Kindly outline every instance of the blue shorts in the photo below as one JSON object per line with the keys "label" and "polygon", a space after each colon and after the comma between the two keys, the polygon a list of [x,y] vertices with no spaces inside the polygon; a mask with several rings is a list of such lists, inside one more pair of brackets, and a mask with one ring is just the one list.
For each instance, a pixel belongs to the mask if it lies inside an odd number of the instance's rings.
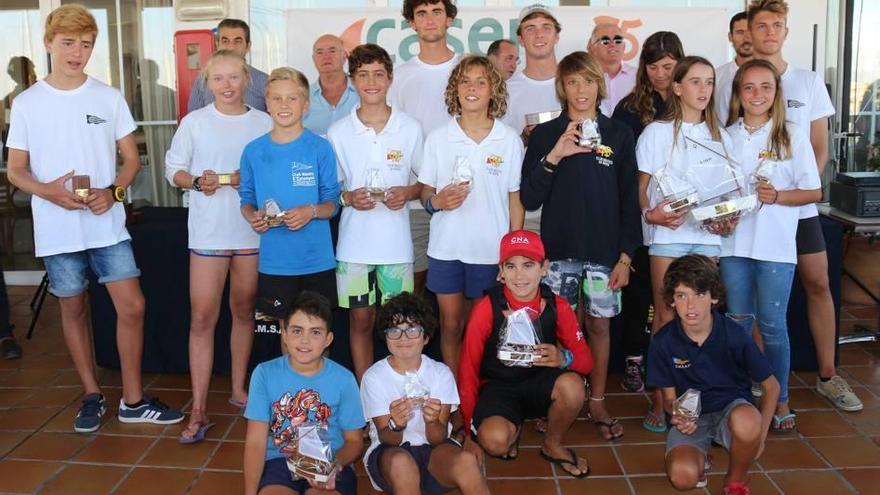
{"label": "blue shorts", "polygon": [[466,298],[477,298],[482,296],[486,290],[497,284],[498,270],[498,265],[470,264],[455,260],[451,261],[439,260],[429,257],[428,264],[427,287],[436,294],[451,294],[463,292]]}
{"label": "blue shorts", "polygon": [[708,452],[713,442],[718,444],[725,449],[729,451],[732,444],[732,435],[729,423],[730,415],[735,408],[745,404],[754,408],[754,404],[745,399],[737,398],[728,404],[723,410],[702,414],[697,418],[697,430],[691,435],[684,435],[673,425],[667,434],[666,449],[666,455],[674,448],[685,445],[695,448],[705,456]]}
{"label": "blue shorts", "polygon": [[[398,446],[393,446],[381,444],[372,451],[367,459],[367,471],[372,481],[385,493],[391,493],[391,485],[382,475],[379,466],[380,456],[390,449],[401,449],[409,453],[418,467],[420,474],[420,493],[426,495],[438,495],[451,491],[455,487],[447,487],[434,478],[428,469],[431,454],[434,446],[428,444],[416,446],[412,446],[408,441]],[[457,447],[462,448],[454,439],[447,438],[444,443],[448,443]]]}
{"label": "blue shorts", "polygon": [[[302,495],[310,488],[309,482],[302,479],[294,480],[290,471],[284,458],[277,458],[265,461],[262,475],[259,482],[258,491],[269,485],[280,485],[288,488]],[[357,481],[355,473],[351,466],[346,466],[336,477],[335,491],[343,495],[355,495],[357,490]]]}
{"label": "blue shorts", "polygon": [[100,284],[105,284],[122,280],[139,277],[140,272],[135,263],[130,240],[125,240],[114,245],[70,253],[64,253],[44,257],[43,261],[49,278],[49,291],[55,296],[60,298],[77,296],[86,290],[88,283],[86,270],[90,267],[97,277]]}
{"label": "blue shorts", "polygon": [[662,257],[677,258],[690,254],[697,254],[706,256],[712,258],[716,258],[720,256],[721,252],[721,247],[717,245],[696,244],[682,243],[674,243],[672,244],[651,244],[649,247],[649,255]]}

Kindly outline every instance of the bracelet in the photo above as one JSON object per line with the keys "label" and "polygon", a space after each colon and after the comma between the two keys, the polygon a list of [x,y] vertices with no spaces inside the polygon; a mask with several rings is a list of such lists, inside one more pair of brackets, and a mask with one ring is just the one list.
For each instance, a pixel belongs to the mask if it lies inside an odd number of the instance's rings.
{"label": "bracelet", "polygon": [[621,264],[627,267],[630,271],[635,272],[635,270],[630,261],[626,261],[622,259],[617,260],[617,264]]}
{"label": "bracelet", "polygon": [[346,207],[350,205],[346,204],[344,197],[345,192],[343,191],[341,191],[338,200],[338,204],[343,207]]}
{"label": "bracelet", "polygon": [[569,368],[573,362],[573,353],[567,349],[561,347],[560,351],[563,357],[563,362],[560,368],[565,370]]}
{"label": "bracelet", "polygon": [[316,206],[313,204],[311,204],[309,205],[312,211],[312,217],[313,219],[318,217],[318,214]]}
{"label": "bracelet", "polygon": [[647,217],[648,212],[652,211],[651,210],[651,208],[642,208],[641,211],[642,216],[646,224],[650,224]]}
{"label": "bracelet", "polygon": [[770,204],[776,204],[778,200],[779,191],[774,189],[775,194],[774,197],[773,202]]}
{"label": "bracelet", "polygon": [[425,201],[423,205],[426,211],[431,215],[432,215],[439,211],[442,211],[442,209],[434,207],[431,201],[433,198],[437,196],[436,192],[435,194],[430,197],[426,200]]}

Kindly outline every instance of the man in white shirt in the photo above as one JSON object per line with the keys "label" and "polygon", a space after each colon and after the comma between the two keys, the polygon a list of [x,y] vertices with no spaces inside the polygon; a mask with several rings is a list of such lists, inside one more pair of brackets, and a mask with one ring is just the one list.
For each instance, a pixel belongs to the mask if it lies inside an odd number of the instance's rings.
{"label": "man in white shirt", "polygon": [[[782,58],[782,47],[789,31],[787,26],[788,4],[783,0],[752,0],[748,12],[748,23],[753,46],[754,57],[771,62],[781,74],[783,95],[786,101],[786,120],[794,122],[802,129],[809,130],[809,136],[821,177],[829,156],[828,143],[829,117],[835,113],[823,80],[817,73],[791,66]],[[860,411],[864,406],[844,379],[836,373],[834,361],[836,347],[834,303],[830,295],[826,249],[815,204],[801,207],[797,234],[798,272],[807,297],[807,314],[819,366],[817,381],[817,392],[829,399],[835,406],[844,411]],[[726,91],[729,96],[732,89],[728,87]]]}
{"label": "man in white shirt", "polygon": [[[419,54],[395,68],[394,82],[389,91],[388,101],[391,106],[420,121],[424,137],[435,129],[442,126],[450,119],[445,102],[445,92],[449,76],[460,59],[460,55],[453,52],[447,45],[446,34],[457,14],[457,8],[452,0],[404,0],[402,14],[417,35],[419,44]],[[430,217],[417,200],[409,203],[414,262],[414,292],[419,295],[425,287],[428,264],[427,252]]]}
{"label": "man in white shirt", "polygon": [[519,62],[519,53],[518,48],[512,41],[505,39],[499,39],[492,42],[487,51],[487,56],[505,80],[510,79],[515,72]]}
{"label": "man in white shirt", "polygon": [[[730,90],[734,76],[741,65],[752,58],[753,49],[746,11],[742,11],[734,15],[730,20],[728,38],[736,54],[734,60],[715,68],[715,101],[717,114],[721,120],[722,125],[726,126],[726,121],[729,111]],[[726,92],[723,88],[727,88]]]}
{"label": "man in white shirt", "polygon": [[600,110],[605,116],[610,118],[618,102],[630,93],[635,85],[637,68],[623,63],[622,59],[625,49],[625,41],[622,31],[616,24],[603,23],[595,26],[588,42],[587,49],[599,62],[603,70],[607,95],[600,104]]}
{"label": "man in white shirt", "polygon": [[358,102],[358,96],[343,68],[347,54],[340,38],[331,34],[326,34],[319,37],[314,43],[312,58],[319,75],[317,80],[310,85],[310,104],[303,121],[303,126],[321,136],[326,136],[329,127],[338,120],[348,115]]}

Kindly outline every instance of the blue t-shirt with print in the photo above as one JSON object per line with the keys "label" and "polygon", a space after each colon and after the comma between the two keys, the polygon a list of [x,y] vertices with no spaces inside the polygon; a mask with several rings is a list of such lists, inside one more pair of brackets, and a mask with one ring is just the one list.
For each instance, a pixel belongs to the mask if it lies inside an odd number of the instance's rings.
{"label": "blue t-shirt with print", "polygon": [[[299,206],[331,202],[335,205],[339,194],[336,159],[329,142],[306,129],[296,140],[283,144],[274,143],[269,132],[246,145],[241,157],[239,194],[242,206],[249,205],[259,209],[263,208],[267,199],[273,199],[283,211]],[[335,268],[335,258],[328,219],[315,218],[296,231],[290,230],[283,225],[271,228],[260,237],[259,273],[272,275],[306,275]]]}
{"label": "blue t-shirt with print", "polygon": [[251,376],[247,407],[244,414],[247,419],[269,423],[269,430],[265,460],[286,457],[293,453],[294,446],[290,442],[295,436],[295,426],[307,422],[323,424],[327,426],[333,452],[337,452],[344,444],[343,431],[361,429],[365,422],[358,386],[352,373],[334,361],[323,357],[323,367],[314,376],[305,376],[298,373],[291,367],[288,356],[282,356],[258,365]]}

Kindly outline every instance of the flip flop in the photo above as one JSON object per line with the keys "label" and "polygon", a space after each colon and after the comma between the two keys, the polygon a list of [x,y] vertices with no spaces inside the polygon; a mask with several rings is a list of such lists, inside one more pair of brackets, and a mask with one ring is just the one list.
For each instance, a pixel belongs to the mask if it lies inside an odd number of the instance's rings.
{"label": "flip flop", "polygon": [[[649,409],[645,418],[642,423],[643,428],[654,433],[665,433],[669,430],[669,426],[667,422],[665,413],[659,414],[654,413],[651,409]],[[657,424],[649,422],[648,418],[654,419]]]}
{"label": "flip flop", "polygon": [[574,467],[574,469],[580,470],[578,463],[578,458],[576,452],[570,448],[566,448],[571,457],[569,459],[555,458],[547,454],[542,449],[538,452],[540,456],[552,464],[558,465],[563,472],[568,475],[580,479],[589,476],[591,467],[587,466],[586,471],[575,474],[568,471],[563,468],[563,465],[569,465]]}
{"label": "flip flop", "polygon": [[[613,431],[614,429],[613,427],[619,424],[619,420],[617,418],[613,418],[609,421],[592,420],[602,434],[603,438],[607,441],[613,441],[623,437],[624,433],[620,432],[619,434],[615,435]],[[604,433],[603,428],[607,429],[608,434],[607,437]]]}
{"label": "flip flop", "polygon": [[[796,421],[797,415],[795,411],[791,409],[789,414],[781,416],[773,415],[773,430],[780,433],[785,433],[790,432],[796,429],[797,425]],[[785,421],[792,420],[793,422],[791,427],[785,428],[782,427],[782,423],[787,422]]]}
{"label": "flip flop", "polygon": [[192,444],[200,442],[205,438],[206,432],[217,424],[213,422],[206,423],[199,421],[192,424],[200,425],[193,436],[188,438],[181,435],[179,438],[179,444]]}
{"label": "flip flop", "polygon": [[245,409],[247,405],[247,401],[240,401],[231,397],[228,399],[228,403],[233,406],[237,407],[241,409]]}
{"label": "flip flop", "polygon": [[[508,453],[498,457],[501,461],[511,461],[517,459],[519,454],[519,447],[522,430],[522,426],[521,425],[517,432],[516,438]],[[513,454],[509,453],[512,451],[516,452]]]}

